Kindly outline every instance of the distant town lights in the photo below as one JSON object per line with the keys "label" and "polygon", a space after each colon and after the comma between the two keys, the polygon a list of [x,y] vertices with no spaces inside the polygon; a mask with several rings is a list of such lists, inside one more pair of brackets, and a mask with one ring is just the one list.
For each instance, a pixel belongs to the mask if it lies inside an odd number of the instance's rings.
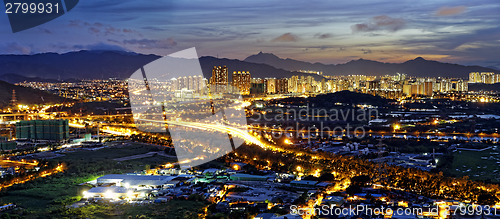
{"label": "distant town lights", "polygon": [[89,198],[90,196],[90,195],[87,191],[83,191],[83,193],[82,193],[84,198]]}
{"label": "distant town lights", "polygon": [[115,195],[112,191],[109,190],[104,193],[104,197],[109,199],[113,199]]}
{"label": "distant town lights", "polygon": [[127,193],[127,197],[130,198],[131,198],[135,197],[135,193],[134,195],[133,191],[128,191]]}
{"label": "distant town lights", "polygon": [[237,171],[241,169],[240,168],[239,165],[235,164],[233,165],[233,169]]}
{"label": "distant town lights", "polygon": [[400,129],[402,127],[398,124],[394,124],[393,127],[395,131]]}
{"label": "distant town lights", "polygon": [[302,167],[300,166],[298,166],[297,165],[296,170],[300,172],[301,170],[302,172]]}

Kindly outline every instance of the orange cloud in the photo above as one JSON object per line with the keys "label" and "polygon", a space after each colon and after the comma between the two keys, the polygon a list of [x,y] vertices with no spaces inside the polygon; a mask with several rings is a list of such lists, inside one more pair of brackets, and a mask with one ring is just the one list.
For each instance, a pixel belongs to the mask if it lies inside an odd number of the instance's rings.
{"label": "orange cloud", "polygon": [[298,41],[298,37],[295,35],[291,33],[286,33],[278,37],[273,39],[273,40],[270,41],[272,42],[294,42]]}
{"label": "orange cloud", "polygon": [[441,16],[450,16],[459,14],[463,13],[466,9],[466,7],[464,6],[458,6],[454,7],[443,7],[439,9],[436,13],[436,15]]}

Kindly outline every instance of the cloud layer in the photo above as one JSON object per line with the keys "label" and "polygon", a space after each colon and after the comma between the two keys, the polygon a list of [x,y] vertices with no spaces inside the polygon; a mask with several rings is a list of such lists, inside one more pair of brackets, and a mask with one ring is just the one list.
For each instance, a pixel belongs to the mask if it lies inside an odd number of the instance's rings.
{"label": "cloud layer", "polygon": [[286,5],[279,1],[249,0],[234,1],[226,0],[208,2],[204,0],[178,1],[161,0],[144,2],[140,0],[110,0],[106,1],[81,1],[75,9],[60,18],[33,29],[12,34],[7,17],[0,15],[0,54],[13,53],[30,54],[42,52],[66,52],[77,49],[121,48],[138,53],[164,55],[195,46],[200,56],[214,56],[243,59],[249,55],[261,51],[274,53],[280,56],[314,62],[341,63],[358,58],[397,62],[421,56],[425,58],[464,64],[497,65],[500,46],[500,2],[489,0],[422,0],[417,3],[409,0],[374,0],[338,1],[318,0],[313,3],[297,0],[289,0]]}
{"label": "cloud layer", "polygon": [[376,16],[372,18],[369,22],[365,23],[356,24],[352,26],[351,27],[352,31],[355,32],[369,32],[383,30],[393,32],[397,31],[401,29],[405,26],[406,23],[404,19],[398,18],[394,18],[384,15],[379,15],[381,16]]}
{"label": "cloud layer", "polygon": [[443,7],[436,11],[436,15],[441,16],[449,16],[461,14],[465,12],[466,8],[465,6],[458,6],[454,7]]}
{"label": "cloud layer", "polygon": [[299,38],[295,35],[291,33],[286,33],[284,34],[283,34],[271,40],[271,42],[295,42],[299,40]]}

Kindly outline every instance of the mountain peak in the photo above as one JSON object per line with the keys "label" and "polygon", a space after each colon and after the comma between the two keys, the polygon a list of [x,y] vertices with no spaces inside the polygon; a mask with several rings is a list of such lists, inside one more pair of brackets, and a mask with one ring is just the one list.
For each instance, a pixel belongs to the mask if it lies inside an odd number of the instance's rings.
{"label": "mountain peak", "polygon": [[246,61],[257,63],[260,63],[268,61],[278,61],[282,60],[282,59],[272,53],[265,53],[261,51],[258,54],[252,55],[243,60]]}
{"label": "mountain peak", "polygon": [[427,61],[422,57],[418,57],[413,60],[417,61]]}

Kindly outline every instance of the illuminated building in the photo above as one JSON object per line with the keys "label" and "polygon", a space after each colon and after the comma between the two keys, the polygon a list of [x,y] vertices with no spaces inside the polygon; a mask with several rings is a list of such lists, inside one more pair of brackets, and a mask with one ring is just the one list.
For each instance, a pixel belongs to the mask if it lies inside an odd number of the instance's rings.
{"label": "illuminated building", "polygon": [[250,92],[251,83],[251,79],[250,72],[246,71],[248,72],[242,71],[244,72],[238,71],[239,72],[234,71],[232,75],[232,86],[238,89],[239,92],[243,95],[248,95]]}
{"label": "illuminated building", "polygon": [[419,95],[426,96],[432,96],[433,94],[433,82],[429,81],[422,82],[416,81],[412,82],[408,82],[408,83],[403,85],[403,94],[407,96],[415,96]]}
{"label": "illuminated building", "polygon": [[228,69],[226,66],[220,67],[222,66],[214,66],[213,70],[212,71],[212,76],[210,79],[210,83],[214,89],[212,92],[221,93],[227,92],[228,78]]}
{"label": "illuminated building", "polygon": [[265,89],[265,93],[268,94],[275,94],[276,92],[276,79],[274,78],[268,78],[264,79],[266,85]]}
{"label": "illuminated building", "polygon": [[494,72],[473,72],[469,73],[469,83],[480,83],[491,84],[498,83],[500,82],[499,80],[500,78],[497,73],[496,75]]}
{"label": "illuminated building", "polygon": [[276,78],[275,83],[276,89],[275,87],[275,92],[280,94],[284,94],[288,93],[288,80],[287,78],[283,78],[281,79],[277,79]]}
{"label": "illuminated building", "polygon": [[266,84],[265,84],[263,79],[257,78],[252,78],[251,81],[250,94],[263,94],[265,92]]}
{"label": "illuminated building", "polygon": [[468,85],[467,81],[466,81],[459,79],[453,79],[455,80],[451,80],[451,90],[453,91],[460,92],[464,92],[468,91]]}
{"label": "illuminated building", "polygon": [[193,76],[173,78],[169,81],[170,83],[171,91],[176,92],[182,90],[189,90],[194,92],[195,93],[202,93],[202,90],[203,92],[205,86],[203,81],[203,77],[199,75],[195,76]]}
{"label": "illuminated building", "polygon": [[6,141],[0,140],[0,149],[3,151],[16,149],[17,143],[14,141]]}
{"label": "illuminated building", "polygon": [[288,91],[291,93],[296,93],[298,92],[299,78],[298,76],[292,76],[288,81]]}
{"label": "illuminated building", "polygon": [[177,181],[172,181],[177,177],[173,176],[168,176],[146,175],[137,175],[115,174],[110,174],[97,178],[97,185],[108,184],[113,184],[117,186],[128,188],[134,188],[138,189],[140,188],[144,189],[149,188],[163,188],[176,185]]}
{"label": "illuminated building", "polygon": [[212,71],[211,84],[214,85],[227,85],[228,83],[228,69],[226,66],[220,67],[222,66],[214,66],[213,70]]}
{"label": "illuminated building", "polygon": [[57,142],[61,142],[69,139],[69,125],[68,120],[27,120],[16,123],[16,138],[19,139],[40,140],[44,140]]}
{"label": "illuminated building", "polygon": [[422,91],[422,95],[427,96],[432,96],[433,94],[433,82],[424,82],[423,85]]}
{"label": "illuminated building", "polygon": [[469,73],[469,83],[481,83],[481,73],[477,72],[473,72]]}
{"label": "illuminated building", "polygon": [[482,72],[481,75],[481,79],[482,83],[491,84],[495,83],[495,74],[492,72]]}

